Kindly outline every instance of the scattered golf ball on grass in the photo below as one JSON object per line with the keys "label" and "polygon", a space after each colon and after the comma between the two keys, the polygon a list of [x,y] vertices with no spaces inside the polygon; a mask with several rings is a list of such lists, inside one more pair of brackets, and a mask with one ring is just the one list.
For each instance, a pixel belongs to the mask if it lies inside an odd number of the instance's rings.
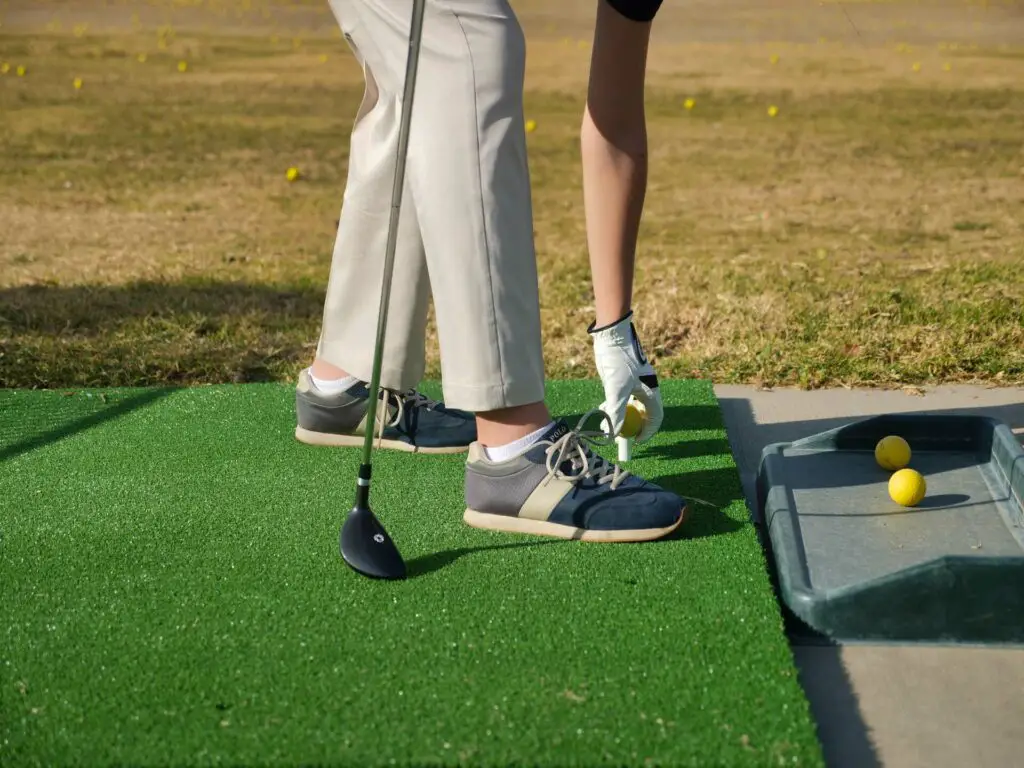
{"label": "scattered golf ball on grass", "polygon": [[532,132],[536,129],[537,125],[535,120],[530,119],[526,121],[525,126],[526,132]]}
{"label": "scattered golf ball on grass", "polygon": [[774,105],[768,107],[767,113],[770,118],[774,118],[778,113],[778,107]]}
{"label": "scattered golf ball on grass", "polygon": [[286,177],[289,182],[293,182],[301,178],[301,173],[298,168],[294,167],[290,167],[286,173]]}
{"label": "scattered golf ball on grass", "polygon": [[918,471],[908,468],[904,468],[895,472],[890,478],[888,485],[889,497],[898,504],[905,507],[913,507],[920,503],[926,495],[927,487],[924,477]]}
{"label": "scattered golf ball on grass", "polygon": [[881,439],[877,444],[875,450],[875,457],[878,464],[884,469],[892,471],[902,469],[909,464],[911,457],[911,449],[907,441],[899,436],[891,435]]}
{"label": "scattered golf ball on grass", "polygon": [[684,103],[684,107],[688,110],[692,110],[695,106],[695,100],[692,98],[687,98]]}

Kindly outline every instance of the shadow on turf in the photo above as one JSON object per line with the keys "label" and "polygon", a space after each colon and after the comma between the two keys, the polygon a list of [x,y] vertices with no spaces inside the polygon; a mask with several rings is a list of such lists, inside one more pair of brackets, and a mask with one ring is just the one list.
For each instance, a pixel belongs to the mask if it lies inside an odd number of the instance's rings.
{"label": "shadow on turf", "polygon": [[[665,407],[662,428],[662,432],[682,430],[689,431],[718,430],[724,431],[724,424],[722,414],[717,406],[705,404],[693,405],[669,405]],[[562,416],[571,427],[575,427],[584,414],[573,413]],[[589,418],[585,429],[595,429],[599,428],[598,417],[594,415]]]}
{"label": "shadow on turf", "polygon": [[535,541],[523,542],[516,542],[475,547],[464,547],[425,555],[411,559],[407,563],[407,574],[410,579],[424,576],[447,567],[463,556],[489,551],[534,547],[567,542],[556,538]]}
{"label": "shadow on turf", "polygon": [[[736,466],[729,466],[667,474],[648,478],[653,482],[686,498],[693,499],[690,503],[689,518],[680,529],[666,540],[682,538],[696,538],[733,533],[745,527],[748,523],[735,520],[722,511],[745,498]],[[672,462],[731,455],[729,442],[723,437],[691,440],[685,439],[638,449],[645,456],[651,456]],[[722,416],[718,408],[712,405],[666,406],[661,432],[724,430]],[[574,414],[563,417],[574,427],[583,414]],[[585,428],[597,428],[597,416]]]}
{"label": "shadow on turf", "polygon": [[[715,405],[687,405],[683,406],[666,406],[661,433],[681,431],[724,431],[725,429],[720,411]],[[729,442],[723,437],[678,440],[667,444],[645,446],[634,448],[643,456],[652,456],[670,460],[684,460],[710,456],[731,455]],[[573,414],[563,417],[571,427],[575,427],[583,414]],[[592,416],[584,429],[598,429],[598,416]]]}
{"label": "shadow on turf", "polygon": [[[7,460],[53,443],[109,421],[119,418],[139,409],[143,408],[168,395],[174,388],[165,387],[149,389],[116,401],[89,415],[61,422],[61,408],[55,408],[54,420],[58,422],[53,428],[40,434],[29,437],[0,448],[0,462]],[[96,397],[97,402],[104,402]]]}
{"label": "shadow on turf", "polygon": [[[212,377],[242,383],[274,380],[272,364],[303,359],[309,352],[288,334],[303,328],[310,339],[316,336],[323,309],[325,286],[299,283],[264,285],[210,278],[169,282],[143,281],[122,285],[29,285],[0,288],[0,333],[10,341],[10,352],[0,358],[0,383],[7,387],[32,387],[42,354],[49,382],[93,380],[112,385],[207,383]],[[160,326],[162,342],[150,348],[143,345],[127,351],[115,340],[140,334],[149,338],[154,326]],[[62,347],[37,349],[32,339],[62,339]],[[188,340],[187,344],[176,346],[174,340]],[[114,356],[126,358],[112,366]],[[212,353],[203,341],[214,342]]]}
{"label": "shadow on turf", "polygon": [[736,520],[724,512],[727,508],[743,501],[743,495],[735,467],[722,468],[663,475],[650,478],[651,481],[689,500],[689,518],[670,538],[698,538],[730,534],[749,526],[749,520]]}

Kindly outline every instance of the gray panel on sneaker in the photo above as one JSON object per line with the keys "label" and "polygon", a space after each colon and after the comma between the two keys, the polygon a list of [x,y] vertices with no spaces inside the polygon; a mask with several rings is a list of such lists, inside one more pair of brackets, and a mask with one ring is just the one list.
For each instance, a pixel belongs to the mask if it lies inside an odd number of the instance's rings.
{"label": "gray panel on sneaker", "polygon": [[307,372],[303,371],[300,375],[296,395],[296,414],[299,425],[308,431],[326,433],[355,433],[365,429],[364,418],[368,412],[369,390],[359,383],[347,391],[334,394],[324,394],[312,387]]}
{"label": "gray panel on sneaker", "polygon": [[[475,418],[472,414],[449,408],[416,392],[399,393],[383,389],[384,395],[377,418],[385,423],[383,433],[374,438],[379,447],[414,452],[437,453],[463,453],[476,438]],[[308,444],[338,446],[358,446],[364,443],[370,393],[366,384],[360,381],[342,393],[326,394],[317,390],[305,370],[300,375],[296,391],[297,439]],[[386,408],[386,415],[379,412]]]}
{"label": "gray panel on sneaker", "polygon": [[[570,431],[563,421],[522,454],[503,462],[490,462],[480,444],[472,445],[466,467],[465,492],[467,508],[463,519],[478,528],[597,541],[647,541],[667,535],[682,523],[686,508],[684,501],[675,494],[622,470],[584,447],[579,429]],[[548,470],[551,452],[563,451],[560,465]]]}
{"label": "gray panel on sneaker", "polygon": [[478,510],[485,510],[490,513],[517,516],[529,497],[548,474],[545,464],[545,447],[539,447],[501,463],[473,462],[471,458],[467,466],[465,489],[466,502],[469,507]]}

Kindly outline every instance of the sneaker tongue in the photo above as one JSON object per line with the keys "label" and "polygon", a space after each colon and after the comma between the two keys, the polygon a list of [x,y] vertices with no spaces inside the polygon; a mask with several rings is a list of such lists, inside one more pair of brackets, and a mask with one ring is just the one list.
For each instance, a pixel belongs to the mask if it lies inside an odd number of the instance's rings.
{"label": "sneaker tongue", "polygon": [[[541,441],[556,442],[566,435],[570,430],[568,424],[563,420],[559,420],[541,437]],[[569,474],[573,474],[580,469],[580,461],[578,456],[574,454],[564,459],[558,468],[563,472]]]}
{"label": "sneaker tongue", "polygon": [[570,431],[567,423],[563,420],[558,420],[541,438],[542,441],[556,442]]}

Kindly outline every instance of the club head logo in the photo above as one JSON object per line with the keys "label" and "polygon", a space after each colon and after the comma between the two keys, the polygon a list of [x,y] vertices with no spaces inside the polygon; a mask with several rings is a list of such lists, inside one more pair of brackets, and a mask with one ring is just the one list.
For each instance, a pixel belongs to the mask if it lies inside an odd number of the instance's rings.
{"label": "club head logo", "polygon": [[382,533],[378,533],[373,536],[373,540],[377,543],[380,544],[384,542],[385,538]]}

